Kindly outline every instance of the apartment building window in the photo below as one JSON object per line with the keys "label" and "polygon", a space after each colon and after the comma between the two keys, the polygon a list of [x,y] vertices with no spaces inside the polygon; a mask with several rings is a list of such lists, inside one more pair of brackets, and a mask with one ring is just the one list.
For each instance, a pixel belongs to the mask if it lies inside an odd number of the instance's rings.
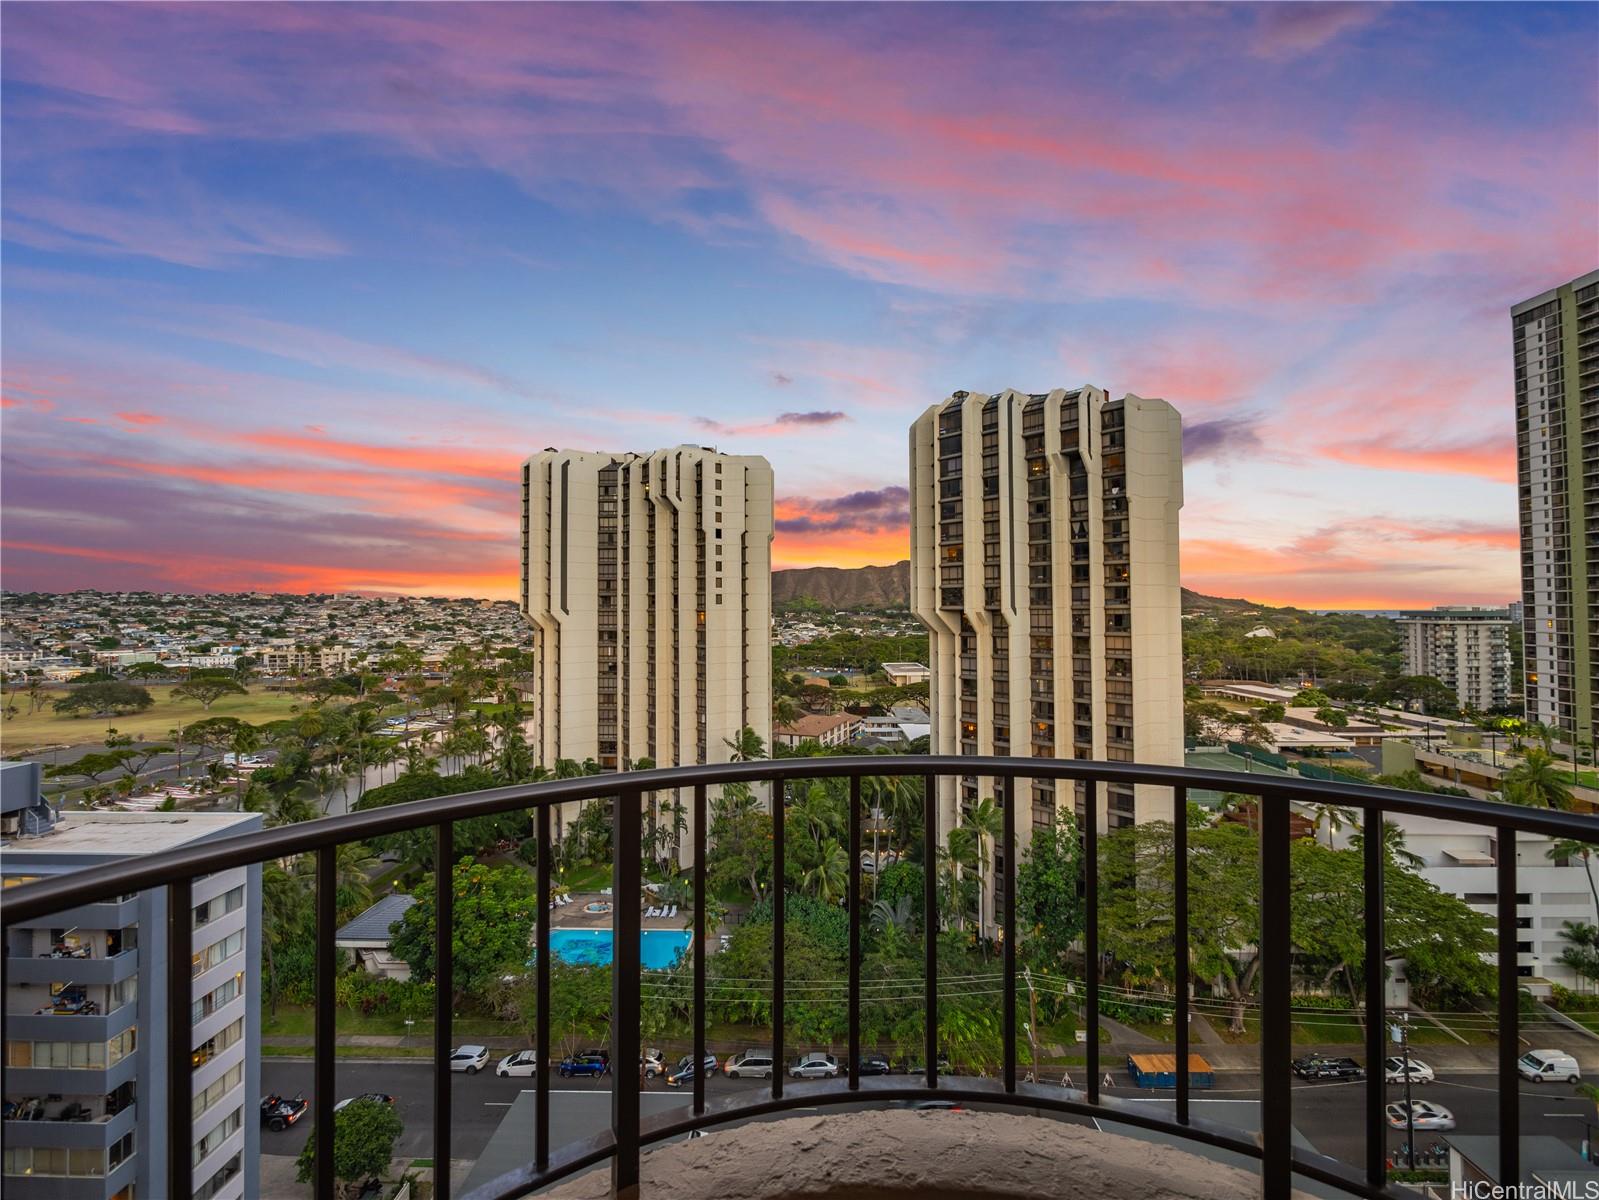
{"label": "apartment building window", "polygon": [[198,1117],[221,1100],[224,1096],[242,1083],[243,1073],[243,1063],[241,1062],[228,1070],[224,1075],[216,1080],[203,1091],[194,1097],[193,1116]]}
{"label": "apartment building window", "polygon": [[242,1109],[236,1109],[194,1145],[192,1161],[196,1166],[206,1157],[217,1149],[230,1137],[242,1128]]}
{"label": "apartment building window", "polygon": [[243,973],[240,972],[200,999],[193,1002],[192,1011],[192,1023],[197,1023],[239,997],[242,992]]}
{"label": "apartment building window", "polygon": [[235,1155],[194,1192],[193,1200],[210,1200],[221,1192],[242,1170],[242,1155]]}
{"label": "apartment building window", "polygon": [[225,893],[195,906],[194,911],[194,928],[199,928],[222,916],[237,910],[244,905],[245,885],[241,885]]}
{"label": "apartment building window", "polygon": [[193,954],[193,976],[198,976],[220,965],[228,959],[242,952],[244,947],[245,931],[241,930]]}
{"label": "apartment building window", "polygon": [[220,1031],[194,1050],[192,1056],[193,1065],[197,1068],[243,1039],[243,1018],[240,1018]]}

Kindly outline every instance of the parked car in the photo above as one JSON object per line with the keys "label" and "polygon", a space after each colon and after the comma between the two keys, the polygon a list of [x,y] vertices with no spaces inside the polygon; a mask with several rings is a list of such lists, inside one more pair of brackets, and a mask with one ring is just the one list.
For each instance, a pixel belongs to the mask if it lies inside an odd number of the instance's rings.
{"label": "parked car", "polygon": [[270,1130],[276,1132],[282,1131],[297,1122],[309,1108],[309,1101],[300,1093],[291,1098],[286,1098],[273,1093],[261,1100],[261,1120],[263,1125]]}
{"label": "parked car", "polygon": [[1317,1056],[1311,1056],[1295,1060],[1292,1065],[1293,1072],[1302,1078],[1313,1079],[1327,1078],[1346,1079],[1358,1079],[1364,1076],[1364,1069],[1352,1058],[1337,1058]]}
{"label": "parked car", "polygon": [[583,1050],[577,1057],[598,1057],[609,1065],[610,1056],[608,1048],[603,1046],[596,1048]]}
{"label": "parked car", "polygon": [[730,1078],[770,1078],[773,1070],[773,1061],[769,1050],[750,1049],[730,1056],[723,1067],[724,1073]]}
{"label": "parked car", "polygon": [[839,1064],[833,1056],[820,1053],[813,1053],[799,1057],[788,1069],[789,1076],[796,1079],[815,1078],[833,1078],[839,1075]]}
{"label": "parked car", "polygon": [[[1406,1083],[1406,1058],[1398,1056],[1384,1059],[1384,1071],[1385,1081],[1391,1083]],[[1433,1082],[1435,1077],[1433,1069],[1425,1062],[1412,1058],[1408,1064],[1409,1083],[1422,1083]]]}
{"label": "parked car", "polygon": [[652,1079],[665,1073],[666,1069],[663,1052],[657,1048],[647,1048],[641,1054],[641,1068],[645,1078]]}
{"label": "parked car", "polygon": [[474,1074],[487,1064],[489,1056],[487,1048],[481,1045],[463,1045],[453,1052],[449,1061],[450,1071]]}
{"label": "parked car", "polygon": [[[667,1086],[678,1087],[694,1081],[696,1074],[696,1065],[691,1055],[684,1055],[679,1060],[674,1069],[666,1075]],[[707,1053],[698,1068],[705,1072],[707,1077],[716,1073],[718,1065],[714,1054]]]}
{"label": "parked car", "polygon": [[584,1054],[563,1058],[557,1070],[561,1078],[584,1077],[600,1077],[609,1073],[609,1065],[606,1060],[595,1054]]}
{"label": "parked car", "polygon": [[502,1058],[495,1067],[497,1077],[530,1076],[535,1075],[537,1067],[536,1051],[529,1049],[512,1053]]}
{"label": "parked car", "polygon": [[[1415,1130],[1446,1131],[1455,1129],[1455,1120],[1450,1110],[1429,1102],[1416,1100],[1410,1102]],[[1404,1103],[1391,1103],[1386,1106],[1386,1114],[1389,1126],[1396,1129],[1405,1129],[1412,1122],[1408,1122]]]}
{"label": "parked car", "polygon": [[861,1056],[858,1065],[858,1074],[862,1076],[877,1075],[887,1075],[891,1073],[890,1062],[886,1056],[876,1053],[868,1053]]}
{"label": "parked car", "polygon": [[393,1106],[396,1101],[395,1097],[388,1094],[373,1092],[369,1092],[341,1100],[335,1104],[334,1111],[339,1112],[349,1105],[358,1101],[368,1101]]}
{"label": "parked car", "polygon": [[1578,1083],[1581,1078],[1580,1069],[1576,1059],[1568,1053],[1553,1049],[1542,1049],[1529,1052],[1516,1061],[1518,1072],[1524,1077],[1536,1082],[1543,1082],[1547,1080],[1563,1080],[1570,1083]]}

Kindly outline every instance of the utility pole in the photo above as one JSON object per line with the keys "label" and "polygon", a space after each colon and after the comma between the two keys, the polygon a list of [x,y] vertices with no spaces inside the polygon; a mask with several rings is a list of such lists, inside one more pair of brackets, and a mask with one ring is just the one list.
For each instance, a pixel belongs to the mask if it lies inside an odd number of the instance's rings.
{"label": "utility pole", "polygon": [[1406,1010],[1396,1014],[1397,1020],[1390,1028],[1393,1040],[1400,1043],[1402,1049],[1405,1092],[1405,1105],[1409,1169],[1414,1171],[1416,1157],[1414,1115],[1412,1104],[1412,1078],[1408,1034],[1410,1022],[1410,1015]]}
{"label": "utility pole", "polygon": [[1036,1009],[1036,993],[1030,973],[1030,967],[1024,967],[1024,978],[1028,990],[1029,1002],[1029,1021],[1028,1030],[1032,1059],[1032,1078],[1034,1082],[1040,1082],[1038,1054],[1038,1025]]}

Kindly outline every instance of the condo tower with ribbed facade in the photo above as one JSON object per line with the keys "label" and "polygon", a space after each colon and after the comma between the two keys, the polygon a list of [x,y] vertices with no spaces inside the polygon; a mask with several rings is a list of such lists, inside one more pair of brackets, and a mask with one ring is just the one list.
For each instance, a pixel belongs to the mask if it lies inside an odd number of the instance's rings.
{"label": "condo tower with ribbed facade", "polygon": [[743,727],[771,743],[771,543],[773,528],[773,476],[766,459],[681,445],[642,454],[547,449],[525,460],[522,473],[522,609],[534,629],[535,681],[529,739],[542,765],[593,760],[604,771],[629,769],[645,758],[660,767],[724,761]]}
{"label": "condo tower with ribbed facade", "polygon": [[[1183,744],[1178,515],[1183,500],[1181,419],[1171,404],[1132,396],[1114,401],[1101,389],[1089,386],[1034,395],[1010,390],[991,395],[960,391],[927,409],[910,429],[912,608],[930,631],[932,752],[942,754],[1070,758],[1181,765]],[[1023,847],[1034,827],[1052,826],[1064,804],[1083,814],[1084,792],[1070,782],[1018,781],[1016,797],[1004,797],[998,780],[975,775],[947,783],[939,812],[945,829],[983,796],[1018,805],[1016,827]],[[1097,794],[1096,817],[1102,829],[1171,815],[1168,789],[1108,785]],[[984,897],[984,921],[1002,908],[1004,897]],[[1002,862],[989,878],[1003,880]]]}

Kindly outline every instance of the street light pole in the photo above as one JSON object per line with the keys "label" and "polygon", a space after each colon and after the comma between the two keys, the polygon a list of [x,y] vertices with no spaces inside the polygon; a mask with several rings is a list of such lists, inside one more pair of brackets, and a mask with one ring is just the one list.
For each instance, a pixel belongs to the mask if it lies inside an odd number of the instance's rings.
{"label": "street light pole", "polygon": [[1408,1035],[1410,1016],[1409,1012],[1401,1012],[1399,1016],[1404,1069],[1408,1156],[1410,1170],[1416,1170],[1416,1156],[1414,1114],[1412,1103],[1412,1077]]}

